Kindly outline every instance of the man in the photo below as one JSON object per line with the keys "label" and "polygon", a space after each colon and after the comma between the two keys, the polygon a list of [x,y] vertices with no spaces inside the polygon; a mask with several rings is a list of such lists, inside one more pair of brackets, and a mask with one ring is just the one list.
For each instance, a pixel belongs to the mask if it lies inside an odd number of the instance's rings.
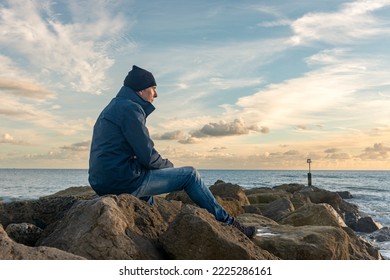
{"label": "man", "polygon": [[248,237],[253,237],[256,231],[254,227],[245,227],[241,225],[222,208],[210,191],[205,185],[197,170],[192,167],[185,167],[175,168],[172,162],[163,158],[155,149],[146,126],[146,117],[153,112],[155,108],[152,104],[153,100],[158,97],[156,89],[157,85],[152,73],[134,65],[124,81],[124,85],[99,116],[94,127],[91,148],[89,166],[89,182],[98,195],[128,193],[147,201],[153,206],[153,195],[185,190],[189,196],[199,207],[207,209],[219,221],[235,226]]}

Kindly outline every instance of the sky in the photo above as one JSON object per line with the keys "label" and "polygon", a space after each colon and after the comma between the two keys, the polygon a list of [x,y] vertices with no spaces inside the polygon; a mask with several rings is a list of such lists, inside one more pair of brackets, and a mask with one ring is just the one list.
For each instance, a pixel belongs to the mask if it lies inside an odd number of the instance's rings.
{"label": "sky", "polygon": [[147,118],[147,126],[157,149],[163,157],[171,160],[177,167],[189,165],[201,169],[308,170],[307,159],[312,159],[311,170],[390,170],[390,0],[360,1],[294,1],[280,0],[276,1],[254,0],[235,1],[225,0],[173,1],[77,0],[0,0],[0,168],[88,168],[89,153],[93,126],[100,112],[118,92],[128,71],[135,65],[151,71],[156,78],[158,95],[153,104],[157,109]]}

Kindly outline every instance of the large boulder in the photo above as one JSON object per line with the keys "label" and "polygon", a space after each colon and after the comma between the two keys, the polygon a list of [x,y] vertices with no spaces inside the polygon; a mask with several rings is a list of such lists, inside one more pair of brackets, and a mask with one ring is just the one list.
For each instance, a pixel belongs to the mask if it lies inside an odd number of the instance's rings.
{"label": "large boulder", "polygon": [[[54,230],[44,239],[39,244],[54,247],[82,256],[88,259],[161,259],[165,258],[164,253],[157,244],[158,237],[167,229],[169,218],[165,218],[161,215],[157,206],[152,207],[137,198],[127,194],[123,194],[118,196],[113,195],[101,197],[90,200],[77,202],[56,225]],[[178,210],[176,203],[172,208],[171,212]],[[159,208],[168,211],[166,206]]]}
{"label": "large boulder", "polygon": [[350,227],[355,230],[356,228],[357,222],[360,218],[360,214],[357,206],[348,202],[341,198],[341,197],[338,193],[329,191],[315,187],[311,187],[305,189],[300,192],[309,198],[312,203],[326,203],[332,206],[336,211],[344,220],[346,224]]}
{"label": "large boulder", "polygon": [[248,200],[249,200],[250,204],[257,204],[270,203],[274,201],[278,200],[282,198],[291,200],[292,194],[287,192],[283,190],[280,190],[268,188],[259,188],[257,189],[251,190],[246,191]]}
{"label": "large boulder", "polygon": [[218,180],[209,188],[213,195],[221,198],[227,200],[237,200],[241,206],[245,206],[250,204],[250,203],[247,197],[243,188],[237,184],[227,183],[221,180]]}
{"label": "large boulder", "polygon": [[78,199],[75,197],[45,197],[37,200],[17,201],[0,204],[0,223],[5,227],[10,224],[25,223],[33,224],[43,229],[47,227],[50,224],[60,220]]}
{"label": "large boulder", "polygon": [[70,187],[66,189],[62,190],[50,195],[44,196],[43,198],[63,197],[73,197],[84,200],[95,198],[98,196],[94,190],[89,186],[81,186],[77,187]]}
{"label": "large boulder", "polygon": [[360,232],[371,233],[376,231],[382,228],[383,226],[379,223],[374,221],[372,217],[367,216],[359,219],[356,225],[355,231]]}
{"label": "large boulder", "polygon": [[376,231],[369,234],[368,237],[372,240],[376,242],[389,242],[390,240],[390,228],[386,227],[384,227]]}
{"label": "large boulder", "polygon": [[71,187],[53,194],[46,196],[44,196],[36,200],[15,201],[6,203],[0,203],[0,224],[6,227],[10,224],[27,223],[32,224],[44,230],[49,225],[61,219],[65,214],[73,205],[76,201],[92,199],[98,196],[96,194],[90,186],[82,186],[80,187]]}
{"label": "large boulder", "polygon": [[233,226],[224,224],[216,221],[214,217],[205,210],[187,204],[176,217],[176,218],[171,224],[166,232],[160,236],[160,241],[164,248],[171,258],[184,260],[195,259],[237,259],[241,260],[260,259],[277,259],[274,255],[256,246],[244,235]]}
{"label": "large boulder", "polygon": [[79,260],[83,259],[82,257],[66,252],[60,250],[55,248],[43,247],[30,247],[16,242],[9,238],[2,225],[0,225],[0,260]]}
{"label": "large boulder", "polygon": [[289,199],[284,198],[280,198],[280,199],[274,201],[268,204],[266,208],[262,211],[263,215],[276,221],[278,221],[282,219],[287,215],[291,214],[290,213],[295,211],[294,205],[292,203]]}
{"label": "large boulder", "polygon": [[341,216],[328,204],[323,203],[317,204],[310,203],[303,206],[278,221],[281,224],[289,224],[295,226],[314,225],[321,226],[325,226],[346,227],[345,223]]}
{"label": "large boulder", "polygon": [[277,225],[275,226],[269,226],[262,230],[262,235],[254,238],[253,242],[262,248],[268,251],[278,257],[285,260],[376,260],[381,258],[378,252],[371,244],[364,242],[355,236],[351,236],[341,228],[330,226],[306,226],[296,227],[285,225]]}
{"label": "large boulder", "polygon": [[[237,216],[245,212],[244,207],[250,204],[248,199],[242,187],[238,185],[224,182],[220,180],[218,180],[209,188],[211,192],[215,197],[219,204],[232,216]],[[191,199],[186,192],[182,190],[183,191],[172,192],[166,195],[166,199],[171,201],[172,200],[181,201],[182,203],[197,206]]]}
{"label": "large boulder", "polygon": [[191,199],[188,195],[184,190],[180,191],[172,192],[165,196],[165,199],[170,201],[172,200],[179,201],[185,204],[197,205],[191,200]]}

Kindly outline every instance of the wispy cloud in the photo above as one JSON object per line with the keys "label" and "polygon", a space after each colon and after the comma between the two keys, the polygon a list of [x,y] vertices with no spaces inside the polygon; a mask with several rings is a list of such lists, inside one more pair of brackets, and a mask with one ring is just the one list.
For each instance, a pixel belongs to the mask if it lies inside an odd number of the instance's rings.
{"label": "wispy cloud", "polygon": [[54,93],[41,86],[36,84],[29,81],[4,78],[0,78],[0,91],[12,94],[16,96],[20,96],[35,99],[45,99],[54,97],[55,95]]}
{"label": "wispy cloud", "polygon": [[4,95],[0,97],[0,115],[10,120],[23,122],[25,124],[31,124],[41,128],[46,128],[61,135],[71,135],[77,133],[75,132],[84,131],[92,126],[90,118],[73,120],[65,119],[48,111],[45,109],[40,108],[39,103],[33,103],[31,104],[15,99],[11,96]]}
{"label": "wispy cloud", "polygon": [[[82,92],[99,93],[104,86],[105,72],[113,63],[108,47],[112,40],[121,36],[125,26],[125,21],[119,12],[114,13],[110,7],[110,3],[106,1],[87,1],[80,5],[79,1],[70,1],[53,3],[49,1],[31,1],[11,0],[0,6],[0,29],[1,33],[0,42],[8,53],[18,54],[20,58],[20,68],[27,66],[31,71],[36,71],[35,75],[43,79],[52,79],[51,84],[56,84],[55,78],[62,77],[62,86],[67,87],[71,85],[74,90]],[[57,11],[58,8],[64,9],[68,7],[68,15],[62,14]]]}
{"label": "wispy cloud", "polygon": [[[334,52],[326,51],[326,56],[322,53],[314,55],[315,59],[307,59],[311,61],[320,61],[325,64],[317,64],[319,67],[298,78],[290,79],[278,84],[273,84],[262,90],[252,95],[240,98],[237,103],[242,117],[260,120],[267,126],[271,128],[280,128],[292,125],[296,123],[315,125],[321,125],[325,122],[346,120],[354,118],[364,119],[366,115],[375,112],[388,115],[386,108],[389,104],[387,99],[378,97],[376,101],[361,102],[360,92],[369,91],[372,95],[378,87],[388,84],[386,70],[388,66],[374,58],[367,57],[364,61],[363,57],[354,57],[354,55],[340,55],[340,51]],[[367,116],[367,120],[373,118]],[[374,106],[378,110],[373,110]]]}
{"label": "wispy cloud", "polygon": [[389,22],[382,20],[377,17],[373,16],[373,12],[386,6],[390,5],[390,1],[386,0],[378,1],[356,1],[342,5],[338,11],[327,13],[309,13],[295,21],[291,25],[294,35],[291,40],[295,44],[303,44],[318,41],[334,44],[340,43],[342,44],[351,43],[357,40],[364,39],[379,35],[384,36],[389,34]]}

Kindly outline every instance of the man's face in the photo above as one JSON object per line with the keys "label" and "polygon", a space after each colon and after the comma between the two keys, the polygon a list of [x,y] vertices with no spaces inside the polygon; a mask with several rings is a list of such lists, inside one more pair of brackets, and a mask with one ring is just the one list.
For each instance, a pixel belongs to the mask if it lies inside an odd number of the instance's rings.
{"label": "man's face", "polygon": [[139,91],[139,95],[146,101],[152,103],[155,97],[156,99],[158,95],[157,96],[156,86],[153,86],[146,89]]}

